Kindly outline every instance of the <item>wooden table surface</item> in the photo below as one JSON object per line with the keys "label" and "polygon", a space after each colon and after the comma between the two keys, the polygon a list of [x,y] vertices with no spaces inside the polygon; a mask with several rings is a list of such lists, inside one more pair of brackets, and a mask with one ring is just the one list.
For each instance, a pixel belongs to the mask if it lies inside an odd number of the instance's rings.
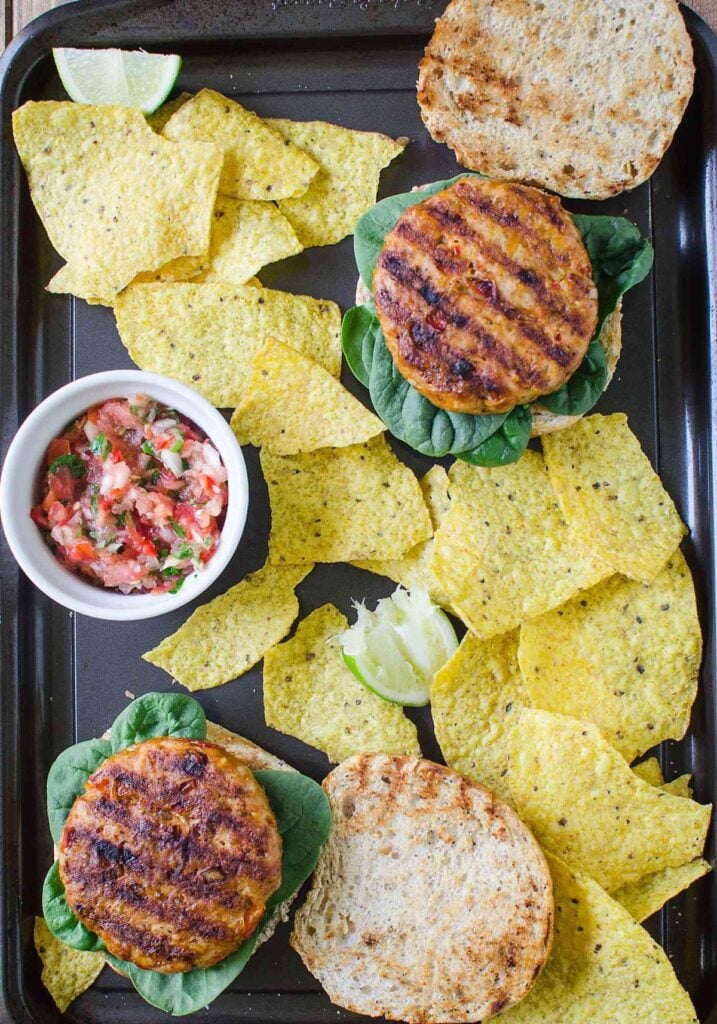
{"label": "wooden table surface", "polygon": [[[0,48],[1,50],[20,29],[40,14],[52,8],[73,0],[4,0],[4,20],[0,25]],[[717,33],[717,0],[689,0],[688,5],[700,14]]]}

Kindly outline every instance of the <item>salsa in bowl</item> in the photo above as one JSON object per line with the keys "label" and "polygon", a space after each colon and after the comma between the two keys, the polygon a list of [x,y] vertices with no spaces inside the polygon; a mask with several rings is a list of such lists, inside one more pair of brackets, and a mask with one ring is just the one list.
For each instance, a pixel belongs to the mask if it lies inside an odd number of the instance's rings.
{"label": "salsa in bowl", "polygon": [[0,514],[8,543],[24,571],[40,589],[67,607],[95,617],[123,620],[151,617],[173,609],[197,596],[218,576],[235,551],[245,524],[248,496],[245,464],[235,437],[220,413],[193,390],[170,379],[137,371],[116,371],[79,379],[51,395],[23,423],[8,452],[0,482]]}

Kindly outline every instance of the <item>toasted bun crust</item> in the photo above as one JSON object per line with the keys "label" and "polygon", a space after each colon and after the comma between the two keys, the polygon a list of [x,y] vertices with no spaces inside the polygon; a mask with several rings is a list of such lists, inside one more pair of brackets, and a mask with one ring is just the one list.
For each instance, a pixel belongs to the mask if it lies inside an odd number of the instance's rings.
{"label": "toasted bun crust", "polygon": [[267,797],[249,769],[227,750],[205,741],[164,737],[137,744],[109,757],[91,777],[70,811],[59,845],[60,874],[68,903],[79,919],[104,940],[109,952],[144,969],[172,973],[215,964],[235,949],[256,927],[264,912],[266,901],[281,881],[281,839]]}
{"label": "toasted bun crust", "polygon": [[417,1024],[479,1021],[512,1005],[528,994],[547,958],[552,942],[553,904],[551,874],[538,844],[514,812],[486,789],[454,771],[422,759],[377,754],[354,756],[331,772],[323,784],[332,808],[333,829],[322,851],[307,900],[296,916],[292,942],[309,970],[320,980],[333,1002],[354,1012]]}
{"label": "toasted bun crust", "polygon": [[676,0],[571,0],[568,4],[547,0],[452,0],[437,24],[419,67],[418,98],[424,123],[435,140],[448,143],[462,165],[498,178],[534,183],[570,197],[604,198],[635,187],[652,175],[670,143],[692,93],[694,73],[692,46]]}
{"label": "toasted bun crust", "polygon": [[575,224],[558,199],[531,187],[469,176],[404,211],[386,237],[377,262],[373,282],[374,301],[387,345],[402,376],[437,407],[472,414],[501,413],[555,391],[571,376],[583,358],[597,321],[597,297],[589,257]]}

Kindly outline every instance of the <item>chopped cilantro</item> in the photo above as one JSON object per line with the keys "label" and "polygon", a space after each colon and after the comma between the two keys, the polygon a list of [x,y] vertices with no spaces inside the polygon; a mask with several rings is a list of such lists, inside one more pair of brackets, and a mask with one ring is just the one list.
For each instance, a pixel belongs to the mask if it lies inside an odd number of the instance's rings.
{"label": "chopped cilantro", "polygon": [[159,470],[153,470],[150,475],[150,483],[155,486],[159,481],[161,475]]}
{"label": "chopped cilantro", "polygon": [[180,559],[185,559],[193,557],[194,553],[192,547],[188,543],[184,542],[177,553],[176,557]]}
{"label": "chopped cilantro", "polygon": [[176,576],[180,576],[183,574],[183,570],[177,567],[171,566],[161,570],[162,575],[168,577]]}
{"label": "chopped cilantro", "polygon": [[182,586],[186,578],[184,575],[183,577],[179,578],[176,583],[168,592],[172,594],[178,593]]}
{"label": "chopped cilantro", "polygon": [[190,464],[189,460],[183,458],[181,461],[182,467],[182,471],[185,472],[190,468]]}
{"label": "chopped cilantro", "polygon": [[63,466],[67,466],[70,471],[72,476],[77,479],[86,476],[86,468],[84,463],[80,457],[76,454],[68,454],[62,455],[55,459],[49,467],[49,473],[55,473]]}
{"label": "chopped cilantro", "polygon": [[126,513],[121,511],[116,517],[116,522],[118,526],[123,527],[125,526],[125,521]]}
{"label": "chopped cilantro", "polygon": [[177,535],[182,538],[186,538],[186,533],[180,524],[173,518],[169,516],[169,521]]}
{"label": "chopped cilantro", "polygon": [[101,460],[105,460],[111,451],[111,444],[103,432],[97,435],[90,444],[89,451],[98,456]]}

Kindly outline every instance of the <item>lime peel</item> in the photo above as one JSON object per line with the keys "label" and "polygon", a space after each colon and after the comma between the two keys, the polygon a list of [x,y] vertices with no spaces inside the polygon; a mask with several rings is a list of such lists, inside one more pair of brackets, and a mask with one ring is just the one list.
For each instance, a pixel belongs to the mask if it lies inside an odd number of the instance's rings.
{"label": "lime peel", "polygon": [[147,114],[153,113],[165,100],[174,86],[182,64],[181,58],[174,54],[156,54],[139,50],[54,48],[53,55],[62,84],[73,101],[87,104],[102,105],[115,105],[136,108]]}
{"label": "lime peel", "polygon": [[342,649],[345,664],[365,687],[387,701],[406,706],[424,706],[430,702],[430,688],[433,677],[458,648],[458,642],[452,624],[442,609],[434,604],[425,590],[417,587],[409,591],[399,587],[392,596],[379,601],[375,611],[371,611],[362,603],[354,603],[358,621],[337,637]]}

